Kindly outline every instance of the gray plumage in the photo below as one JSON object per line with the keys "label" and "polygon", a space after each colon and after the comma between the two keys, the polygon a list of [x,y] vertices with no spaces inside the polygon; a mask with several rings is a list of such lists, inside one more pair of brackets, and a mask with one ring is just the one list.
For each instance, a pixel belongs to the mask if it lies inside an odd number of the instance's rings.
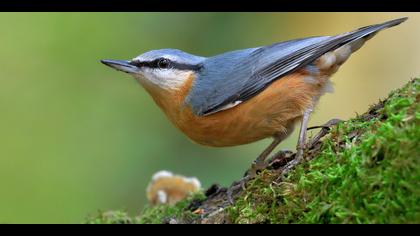
{"label": "gray plumage", "polygon": [[133,60],[144,61],[152,61],[159,58],[167,58],[175,62],[183,63],[192,65],[202,63],[206,58],[190,54],[185,52],[178,49],[160,49],[158,50],[152,50],[145,53],[144,53],[138,57],[133,59]]}
{"label": "gray plumage", "polygon": [[224,106],[239,101],[243,102],[251,98],[263,90],[272,83],[282,77],[308,65],[324,54],[361,38],[370,36],[383,29],[397,25],[408,19],[402,18],[380,24],[364,27],[354,31],[334,36],[311,37],[278,43],[269,46],[233,51],[207,58],[197,57],[196,61],[202,65],[202,69],[198,73],[189,94],[186,98],[185,102],[190,105],[194,114],[201,116],[213,113],[221,110]]}

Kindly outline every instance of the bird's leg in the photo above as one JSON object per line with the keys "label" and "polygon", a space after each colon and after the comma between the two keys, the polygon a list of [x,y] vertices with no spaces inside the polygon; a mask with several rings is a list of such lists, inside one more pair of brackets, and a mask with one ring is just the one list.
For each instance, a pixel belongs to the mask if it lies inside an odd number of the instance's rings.
{"label": "bird's leg", "polygon": [[251,179],[252,178],[256,176],[257,172],[267,167],[268,165],[265,160],[280,143],[281,141],[281,139],[277,137],[275,137],[271,144],[254,160],[253,164],[252,162],[251,168],[248,172],[248,177],[249,175]]}
{"label": "bird's leg", "polygon": [[[253,178],[257,175],[257,172],[267,167],[269,165],[265,160],[280,143],[283,139],[279,136],[280,137],[275,137],[271,144],[259,155],[253,163],[250,170],[247,173],[247,175],[238,181],[234,182],[231,186],[227,191],[228,201],[233,205],[233,193],[241,188],[244,189],[246,181],[247,181]],[[286,170],[292,168],[299,163],[300,163],[303,158],[303,152],[305,147],[306,135],[307,128],[309,117],[312,111],[312,108],[307,108],[304,113],[300,129],[299,137],[295,159],[286,164],[286,166],[281,170]],[[283,155],[284,156],[291,155],[286,151],[282,151],[279,153],[275,154],[275,156]]]}
{"label": "bird's leg", "polygon": [[302,120],[299,135],[296,155],[294,159],[288,163],[286,165],[283,169],[282,167],[282,173],[287,172],[302,161],[305,147],[306,136],[307,132],[307,127],[310,115],[312,111],[312,107],[305,109],[305,111]]}
{"label": "bird's leg", "polygon": [[307,127],[310,115],[312,111],[312,108],[308,108],[304,113],[300,129],[297,147],[296,159],[300,160],[299,161],[303,158],[303,154],[305,147],[306,137],[307,131]]}

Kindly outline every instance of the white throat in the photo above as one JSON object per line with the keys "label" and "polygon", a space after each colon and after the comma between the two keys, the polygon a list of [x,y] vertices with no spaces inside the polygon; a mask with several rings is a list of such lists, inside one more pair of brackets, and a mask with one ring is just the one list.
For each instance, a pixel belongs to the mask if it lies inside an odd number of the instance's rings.
{"label": "white throat", "polygon": [[134,75],[137,80],[142,83],[143,82],[150,83],[166,90],[179,90],[186,82],[193,72],[191,71],[186,71],[174,69],[156,69],[144,68],[142,73]]}

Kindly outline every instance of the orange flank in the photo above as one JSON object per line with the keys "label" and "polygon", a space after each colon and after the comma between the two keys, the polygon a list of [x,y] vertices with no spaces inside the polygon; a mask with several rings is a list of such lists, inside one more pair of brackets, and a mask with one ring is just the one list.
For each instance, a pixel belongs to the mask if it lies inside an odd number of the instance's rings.
{"label": "orange flank", "polygon": [[173,124],[195,142],[203,145],[219,147],[245,144],[269,137],[277,136],[283,139],[287,137],[293,130],[295,123],[301,119],[306,108],[314,104],[323,93],[328,81],[328,76],[322,76],[312,77],[307,71],[301,70],[284,77],[276,81],[256,96],[232,108],[206,116],[197,116],[193,114],[190,108],[184,101],[193,83],[194,75],[192,74],[181,89],[168,91],[150,84],[142,84],[151,95],[155,101],[162,109]]}
{"label": "orange flank", "polygon": [[[407,17],[363,27],[356,30],[329,37],[303,38],[299,40],[265,46],[255,50],[245,49],[219,55],[209,58],[200,57],[174,49],[153,50],[136,57],[133,61],[103,60],[104,64],[131,74],[139,81],[165,113],[172,123],[195,142],[203,145],[219,147],[246,144],[270,137],[275,137],[274,146],[291,134],[296,123],[302,120],[298,145],[297,160],[301,157],[306,136],[307,123],[311,112],[322,94],[331,90],[329,79],[350,56],[354,52],[361,48],[365,42],[381,30],[395,26],[407,20]],[[230,80],[226,77],[242,68],[225,68],[216,74],[217,66],[225,65],[240,65],[253,69],[244,74],[245,78],[234,78],[226,84],[218,79]],[[236,81],[247,86],[235,88],[229,87],[225,88],[223,96],[219,94],[208,94],[227,84],[232,85]],[[207,82],[202,84],[195,80],[197,75]],[[257,78],[262,77],[264,81],[249,81],[250,78]],[[266,156],[265,151],[259,156],[259,160],[264,160]],[[192,96],[188,96],[192,86],[196,86]],[[255,68],[248,59],[258,61]],[[245,100],[232,101],[228,98],[234,97]],[[192,104],[185,101],[187,97],[192,100]],[[210,105],[216,106],[217,109],[208,109]],[[285,49],[284,54],[275,54]],[[255,90],[258,94],[247,94]],[[201,116],[194,115],[203,113],[207,115]],[[266,151],[270,153],[271,145]],[[280,78],[274,75],[285,75]],[[265,60],[273,60],[272,64]],[[212,88],[212,80],[216,83]],[[261,85],[265,89],[259,91]]]}

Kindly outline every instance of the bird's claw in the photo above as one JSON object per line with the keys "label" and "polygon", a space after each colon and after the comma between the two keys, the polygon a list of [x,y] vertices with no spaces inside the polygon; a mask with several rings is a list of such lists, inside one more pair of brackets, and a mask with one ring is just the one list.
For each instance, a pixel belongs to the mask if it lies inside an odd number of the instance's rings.
{"label": "bird's claw", "polygon": [[[251,168],[247,171],[246,176],[239,180],[234,182],[227,190],[227,197],[230,204],[234,204],[234,199],[233,195],[239,190],[245,190],[245,186],[246,182],[256,177],[260,171],[264,170],[271,164],[278,162],[286,162],[283,167],[279,168],[278,172],[285,174],[295,167],[297,165],[302,162],[303,158],[303,153],[305,148],[310,147],[320,140],[322,137],[326,135],[331,127],[342,121],[338,119],[332,119],[323,125],[319,126],[315,126],[305,129],[308,130],[317,128],[321,128],[321,131],[312,139],[307,143],[302,143],[298,144],[298,149],[294,158],[288,162],[286,161],[293,156],[293,152],[286,150],[282,150],[276,153],[270,158],[268,162],[264,161],[259,158],[252,163]],[[305,142],[302,138],[301,142]]]}
{"label": "bird's claw", "polygon": [[285,174],[288,172],[304,160],[303,156],[304,152],[304,149],[313,147],[315,143],[316,143],[329,132],[330,128],[335,125],[342,121],[343,120],[337,119],[332,119],[320,126],[315,126],[307,128],[307,130],[318,128],[322,128],[321,129],[308,143],[304,143],[300,145],[298,145],[298,150],[294,159],[287,163],[281,170],[282,173]]}
{"label": "bird's claw", "polygon": [[276,161],[279,160],[281,163],[285,158],[288,159],[293,153],[293,152],[289,150],[281,150],[273,155],[269,160],[268,162],[266,161],[259,161],[258,159],[253,162],[250,169],[249,169],[244,177],[238,181],[236,181],[228,188],[227,193],[228,200],[230,204],[234,204],[234,200],[233,195],[239,190],[245,190],[245,184],[250,180],[256,177],[259,173],[260,172],[265,169]]}
{"label": "bird's claw", "polygon": [[233,195],[240,189],[245,190],[245,186],[246,182],[253,178],[248,175],[237,181],[235,181],[227,190],[227,197],[230,204],[233,205],[234,203],[234,199]]}

